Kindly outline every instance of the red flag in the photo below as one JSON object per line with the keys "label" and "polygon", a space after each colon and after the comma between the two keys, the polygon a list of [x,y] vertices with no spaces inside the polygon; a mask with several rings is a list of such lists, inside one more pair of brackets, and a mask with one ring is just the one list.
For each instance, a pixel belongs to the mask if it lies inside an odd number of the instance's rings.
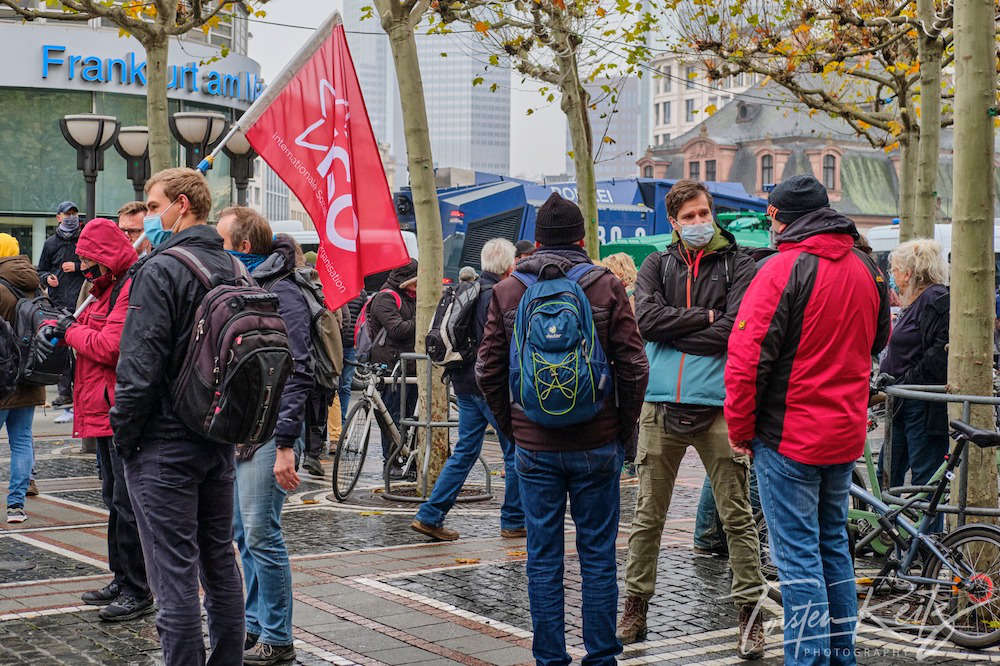
{"label": "red flag", "polygon": [[405,264],[409,259],[398,225],[393,203],[342,25],[335,26],[330,37],[323,43],[245,133],[251,145],[298,197],[315,225],[320,241],[317,264],[328,306],[333,310],[361,293],[364,277]]}

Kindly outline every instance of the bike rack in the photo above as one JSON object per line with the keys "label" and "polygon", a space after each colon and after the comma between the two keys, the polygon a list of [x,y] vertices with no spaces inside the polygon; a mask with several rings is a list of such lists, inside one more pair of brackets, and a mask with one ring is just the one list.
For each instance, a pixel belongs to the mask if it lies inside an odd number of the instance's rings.
{"label": "bike rack", "polygon": [[[423,428],[425,452],[429,452],[431,448],[434,428],[450,429],[458,426],[458,420],[433,421],[430,399],[423,406],[424,419],[409,418],[406,412],[407,385],[411,382],[405,379],[394,379],[400,386],[400,426]],[[419,496],[414,497],[392,493],[388,466],[383,469],[385,488],[381,496],[388,501],[407,502],[424,502],[429,496],[431,491],[427,487],[428,472],[430,456],[424,453],[420,477],[422,482]],[[422,373],[425,385],[426,395],[430,396],[433,386],[433,368],[428,355],[413,353],[401,353],[399,367],[404,375],[408,361],[413,361],[415,366],[424,370],[418,370],[418,375]],[[478,460],[485,469],[486,484],[485,493],[457,498],[457,502],[487,501],[493,499],[491,476],[491,469],[481,453]],[[416,384],[421,378],[417,378],[412,383]]]}
{"label": "bike rack", "polygon": [[[1000,405],[1000,397],[948,394],[946,385],[895,385],[886,387],[885,391],[890,398],[896,398],[945,403],[959,403],[963,405],[962,420],[968,423],[971,413],[971,404]],[[958,526],[965,526],[966,516],[1000,517],[1000,507],[967,507],[968,473],[968,455],[963,455],[959,470],[959,490],[958,504],[939,504],[937,510],[941,513],[956,514]],[[882,501],[890,505],[903,504],[910,501],[902,495],[918,492],[933,492],[933,486],[899,486],[882,490]],[[886,435],[883,448],[887,455],[884,468],[886,474],[891,467],[891,424],[893,412],[893,406],[891,401],[886,410]],[[928,508],[929,502],[919,501],[911,504],[913,508],[923,511]]]}

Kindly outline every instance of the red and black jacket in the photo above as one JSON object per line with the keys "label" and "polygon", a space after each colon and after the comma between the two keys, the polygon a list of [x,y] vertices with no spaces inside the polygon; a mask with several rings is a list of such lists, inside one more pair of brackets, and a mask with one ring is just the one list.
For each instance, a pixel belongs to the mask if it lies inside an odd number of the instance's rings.
{"label": "red and black jacket", "polygon": [[732,441],[758,440],[791,459],[810,465],[838,464],[855,460],[862,452],[865,438],[871,357],[885,346],[891,329],[887,286],[883,277],[869,256],[852,246],[857,233],[853,221],[831,209],[824,208],[803,216],[787,227],[777,238],[779,252],[763,264],[743,298],[728,345],[725,415]]}

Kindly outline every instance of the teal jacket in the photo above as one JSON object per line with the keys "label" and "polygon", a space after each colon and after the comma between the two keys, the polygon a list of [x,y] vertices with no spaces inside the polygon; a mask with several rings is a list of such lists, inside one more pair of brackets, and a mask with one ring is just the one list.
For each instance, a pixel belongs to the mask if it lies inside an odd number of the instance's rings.
{"label": "teal jacket", "polygon": [[663,251],[649,255],[643,263],[636,281],[636,315],[640,332],[645,341],[651,371],[644,401],[697,405],[722,406],[725,398],[724,375],[727,343],[743,296],[755,273],[755,264],[750,256],[739,251],[734,238],[729,232],[718,228],[715,238],[702,250],[689,250],[677,239]]}

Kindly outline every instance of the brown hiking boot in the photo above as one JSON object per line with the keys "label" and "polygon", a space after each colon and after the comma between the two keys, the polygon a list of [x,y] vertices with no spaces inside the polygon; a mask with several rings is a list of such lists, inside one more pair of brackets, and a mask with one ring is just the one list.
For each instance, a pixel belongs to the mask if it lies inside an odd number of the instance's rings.
{"label": "brown hiking boot", "polygon": [[647,626],[646,619],[648,608],[648,601],[636,596],[628,596],[625,601],[623,614],[619,623],[617,634],[618,639],[624,644],[629,644],[645,640],[647,635]]}
{"label": "brown hiking boot", "polygon": [[414,520],[411,524],[411,528],[416,531],[432,538],[438,541],[453,541],[459,539],[459,533],[453,530],[446,528],[442,525],[437,527],[426,524],[418,520]]}
{"label": "brown hiking boot", "polygon": [[519,538],[526,537],[527,533],[526,528],[522,527],[523,528],[501,528],[500,533],[501,537],[506,538]]}
{"label": "brown hiking boot", "polygon": [[739,625],[738,648],[737,653],[740,658],[748,660],[755,660],[760,659],[764,656],[765,644],[764,630],[760,611],[754,603],[741,606],[739,613]]}

